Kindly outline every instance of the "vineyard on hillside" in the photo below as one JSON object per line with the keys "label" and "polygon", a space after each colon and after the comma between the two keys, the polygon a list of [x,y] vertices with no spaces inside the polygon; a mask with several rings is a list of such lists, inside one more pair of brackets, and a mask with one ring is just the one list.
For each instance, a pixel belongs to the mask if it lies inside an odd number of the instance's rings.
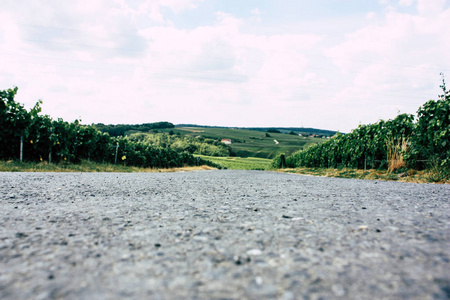
{"label": "vineyard on hillside", "polygon": [[[28,111],[19,103],[14,100],[18,88],[0,91],[0,160],[17,160],[31,162],[43,161],[77,163],[83,160],[101,163],[119,163],[123,165],[156,168],[208,165],[221,168],[220,166],[199,156],[204,155],[217,157],[242,156],[252,148],[252,156],[265,155],[269,148],[280,153],[273,161],[273,168],[291,168],[304,167],[378,169],[401,172],[407,169],[435,169],[448,179],[450,172],[450,93],[446,88],[444,77],[441,86],[443,91],[438,100],[430,100],[418,109],[417,116],[402,113],[392,120],[381,120],[376,124],[361,125],[347,134],[336,133],[332,139],[306,139],[293,135],[278,133],[264,134],[255,131],[217,128],[197,130],[186,128],[176,128],[169,122],[150,123],[138,125],[82,125],[78,120],[67,122],[61,119],[53,120],[50,116],[41,114],[41,101]],[[221,137],[232,138],[233,148],[220,142]],[[302,148],[306,149],[293,153],[293,147]],[[273,144],[274,139],[281,142],[282,146]],[[111,136],[124,133],[128,132],[129,136]],[[193,130],[192,135],[186,134],[186,130]],[[309,146],[308,142],[315,145]]]}
{"label": "vineyard on hillside", "polygon": [[[5,160],[42,161],[79,163],[82,159],[102,163],[121,163],[132,166],[156,168],[164,168],[203,165],[219,166],[194,156],[186,151],[178,151],[168,147],[158,147],[146,142],[134,141],[122,136],[112,137],[107,133],[103,133],[93,126],[81,125],[78,120],[70,123],[61,119],[55,120],[48,116],[40,114],[42,101],[38,101],[34,107],[28,111],[19,103],[13,100],[19,88],[0,91],[0,159]],[[160,127],[165,123],[156,123]]]}
{"label": "vineyard on hillside", "polygon": [[362,125],[347,134],[337,134],[331,139],[321,144],[316,145],[287,157],[280,155],[274,161],[274,167],[319,167],[334,168],[347,167],[363,169],[387,169],[391,171],[400,170],[407,168],[419,169],[430,168],[439,168],[446,171],[448,177],[450,166],[450,92],[446,89],[444,77],[441,86],[443,94],[439,96],[439,100],[430,100],[418,109],[416,123],[414,116],[409,114],[400,114],[395,119],[386,121],[381,120],[376,124]]}

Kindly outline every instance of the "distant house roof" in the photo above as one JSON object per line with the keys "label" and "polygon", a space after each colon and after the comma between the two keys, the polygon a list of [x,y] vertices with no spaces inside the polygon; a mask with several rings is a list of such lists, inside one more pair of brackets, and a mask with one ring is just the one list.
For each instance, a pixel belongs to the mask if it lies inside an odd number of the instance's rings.
{"label": "distant house roof", "polygon": [[222,139],[221,142],[227,144],[231,144],[232,143],[231,139]]}

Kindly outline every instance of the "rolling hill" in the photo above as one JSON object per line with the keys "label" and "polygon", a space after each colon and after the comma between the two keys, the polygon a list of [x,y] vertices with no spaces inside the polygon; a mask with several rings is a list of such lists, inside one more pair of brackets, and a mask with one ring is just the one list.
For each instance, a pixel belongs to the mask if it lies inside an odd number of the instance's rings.
{"label": "rolling hill", "polygon": [[288,133],[293,132],[298,134],[309,135],[317,135],[332,136],[337,133],[337,131],[320,129],[305,127],[237,127],[215,126],[211,126],[191,124],[178,124],[174,127],[189,127],[212,128],[236,129],[260,131],[265,132],[273,130],[277,130],[283,133]]}
{"label": "rolling hill", "polygon": [[[271,159],[278,155],[283,153],[289,155],[297,151],[308,147],[313,144],[317,144],[326,140],[326,137],[320,137],[300,136],[297,134],[289,134],[292,130],[284,128],[269,128],[281,132],[268,132],[261,129],[217,127],[190,126],[176,125],[175,128],[159,130],[163,132],[168,132],[172,131],[173,133],[193,137],[201,137],[216,140],[220,140],[225,139],[231,142],[230,146],[234,155],[241,157],[252,157],[267,158]],[[284,131],[285,133],[280,133]]]}
{"label": "rolling hill", "polygon": [[311,145],[320,143],[336,133],[336,131],[299,127],[249,127],[245,128],[233,127],[207,126],[192,124],[182,124],[174,125],[168,122],[138,124],[134,125],[122,124],[113,125],[95,124],[96,128],[102,132],[106,132],[113,136],[123,136],[135,133],[156,134],[167,133],[196,138],[200,137],[217,141],[227,140],[233,156],[244,157],[252,157],[272,159],[280,154],[284,154],[289,155],[299,150],[307,148]]}

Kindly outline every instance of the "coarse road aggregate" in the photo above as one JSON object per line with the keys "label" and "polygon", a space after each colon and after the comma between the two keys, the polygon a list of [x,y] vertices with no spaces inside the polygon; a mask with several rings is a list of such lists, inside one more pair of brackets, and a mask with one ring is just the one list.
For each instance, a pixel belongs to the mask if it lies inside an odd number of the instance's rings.
{"label": "coarse road aggregate", "polygon": [[317,177],[258,171],[212,170],[194,172],[160,173],[0,173],[0,299],[319,299],[450,299],[450,185],[423,184]]}

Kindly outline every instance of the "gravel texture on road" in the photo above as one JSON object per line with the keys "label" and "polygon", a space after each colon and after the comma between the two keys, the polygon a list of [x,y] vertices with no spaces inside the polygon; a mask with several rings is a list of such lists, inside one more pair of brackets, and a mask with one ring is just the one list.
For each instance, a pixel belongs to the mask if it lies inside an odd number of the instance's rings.
{"label": "gravel texture on road", "polygon": [[450,185],[420,184],[313,177],[271,172],[219,170],[177,173],[0,173],[0,299],[331,299],[450,299]]}

